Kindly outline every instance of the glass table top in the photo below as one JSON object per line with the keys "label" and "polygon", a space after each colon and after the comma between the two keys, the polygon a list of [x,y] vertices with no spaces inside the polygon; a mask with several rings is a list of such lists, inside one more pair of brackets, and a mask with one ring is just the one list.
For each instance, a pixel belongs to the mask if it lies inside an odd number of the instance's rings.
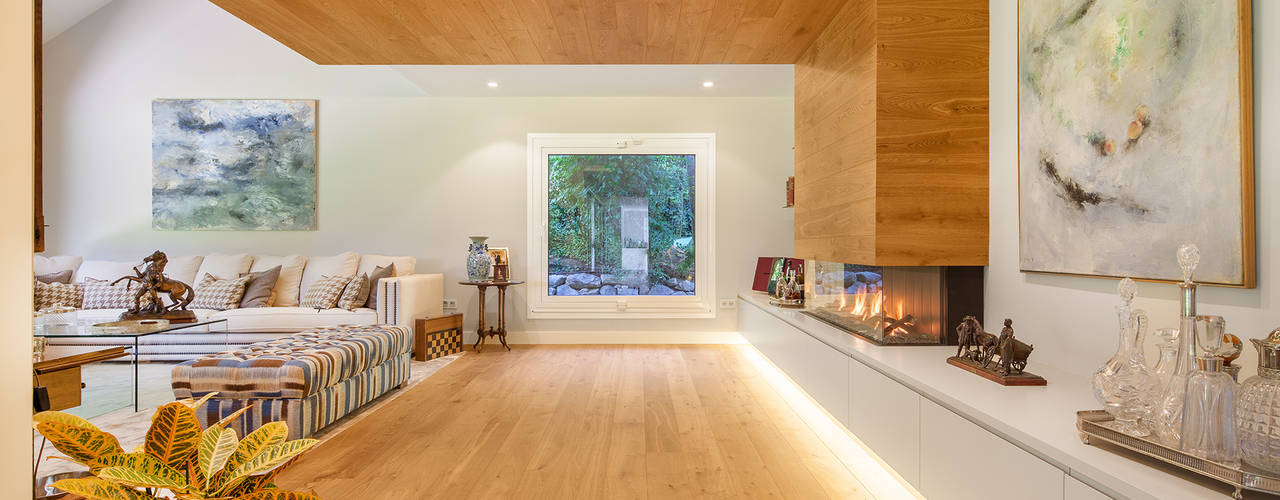
{"label": "glass table top", "polygon": [[163,321],[145,320],[122,321],[94,324],[76,324],[46,325],[42,330],[34,332],[35,337],[92,337],[119,338],[140,337],[155,334],[171,332],[197,327],[201,327],[221,323],[226,323],[227,319],[214,319],[187,323],[168,323]]}

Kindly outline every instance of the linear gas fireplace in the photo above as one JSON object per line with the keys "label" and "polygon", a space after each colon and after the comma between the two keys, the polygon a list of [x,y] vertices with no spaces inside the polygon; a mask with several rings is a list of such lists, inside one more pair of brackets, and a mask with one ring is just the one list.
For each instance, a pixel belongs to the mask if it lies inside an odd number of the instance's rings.
{"label": "linear gas fireplace", "polygon": [[806,262],[805,312],[856,335],[880,345],[935,345],[956,343],[955,327],[967,315],[975,315],[981,322],[983,287],[982,266],[871,266],[815,261]]}

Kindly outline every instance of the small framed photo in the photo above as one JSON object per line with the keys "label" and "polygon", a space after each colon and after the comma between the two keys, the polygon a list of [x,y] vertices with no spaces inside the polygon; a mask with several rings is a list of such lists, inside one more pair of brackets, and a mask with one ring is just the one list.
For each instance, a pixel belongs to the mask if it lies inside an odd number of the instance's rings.
{"label": "small framed photo", "polygon": [[490,247],[488,250],[488,254],[491,260],[493,266],[504,265],[509,265],[509,252],[507,247]]}

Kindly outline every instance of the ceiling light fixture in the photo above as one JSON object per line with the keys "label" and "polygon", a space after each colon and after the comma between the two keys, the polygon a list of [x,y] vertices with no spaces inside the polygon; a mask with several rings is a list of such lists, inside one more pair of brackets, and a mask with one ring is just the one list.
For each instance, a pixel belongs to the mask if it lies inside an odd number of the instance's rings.
{"label": "ceiling light fixture", "polygon": [[498,82],[494,81],[489,81],[486,85],[490,88],[497,88],[498,86]]}
{"label": "ceiling light fixture", "polygon": [[713,81],[704,81],[701,85],[705,88],[711,88],[715,85]]}

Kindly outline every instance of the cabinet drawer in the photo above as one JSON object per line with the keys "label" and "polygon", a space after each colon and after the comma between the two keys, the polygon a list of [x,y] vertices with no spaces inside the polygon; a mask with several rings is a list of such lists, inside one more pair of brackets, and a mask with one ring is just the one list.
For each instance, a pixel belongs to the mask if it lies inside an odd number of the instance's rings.
{"label": "cabinet drawer", "polygon": [[929,400],[921,398],[921,449],[920,492],[931,500],[977,500],[1020,499],[1060,500],[1064,498],[1064,472]]}
{"label": "cabinet drawer", "polygon": [[1064,495],[1064,500],[1110,500],[1110,497],[1102,493],[1088,485],[1071,476],[1065,476]]}
{"label": "cabinet drawer", "polygon": [[849,430],[898,473],[903,479],[920,489],[920,397],[917,393],[854,359],[849,359]]}
{"label": "cabinet drawer", "polygon": [[848,426],[848,406],[849,390],[848,367],[849,357],[779,319],[750,305],[739,308],[739,331],[745,338],[812,398],[843,425]]}

